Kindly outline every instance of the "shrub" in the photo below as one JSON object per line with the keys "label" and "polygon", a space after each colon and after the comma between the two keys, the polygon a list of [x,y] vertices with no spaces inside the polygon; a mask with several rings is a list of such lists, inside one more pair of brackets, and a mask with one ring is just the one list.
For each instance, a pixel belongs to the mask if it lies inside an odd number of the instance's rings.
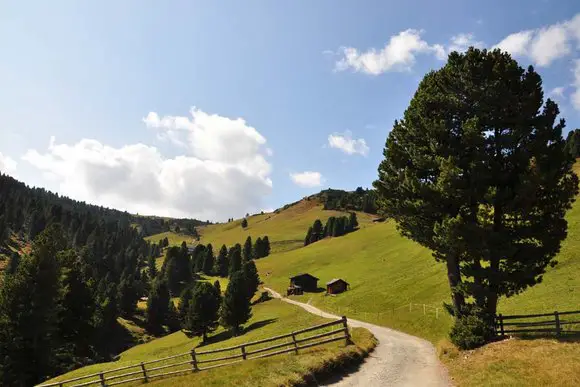
{"label": "shrub", "polygon": [[493,338],[494,334],[493,328],[488,319],[483,317],[479,314],[473,312],[455,319],[455,323],[450,332],[450,339],[455,345],[461,349],[473,349],[482,346]]}

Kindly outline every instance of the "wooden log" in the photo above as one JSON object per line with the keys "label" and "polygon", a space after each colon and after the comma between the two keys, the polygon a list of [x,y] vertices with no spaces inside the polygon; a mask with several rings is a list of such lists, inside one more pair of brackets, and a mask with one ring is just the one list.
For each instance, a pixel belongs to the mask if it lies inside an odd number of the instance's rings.
{"label": "wooden log", "polygon": [[103,372],[102,372],[98,374],[100,375],[99,376],[100,382],[102,387],[106,387],[106,382],[105,378],[103,374]]}
{"label": "wooden log", "polygon": [[208,359],[202,360],[198,360],[197,362],[198,366],[199,364],[212,363],[212,362],[228,360],[234,359],[242,357],[242,354],[233,354],[235,355],[226,356],[218,358]]}
{"label": "wooden log", "polygon": [[349,345],[352,343],[349,331],[348,330],[347,318],[346,316],[342,316],[342,322],[345,334],[345,345]]}
{"label": "wooden log", "polygon": [[245,352],[245,347],[243,344],[241,347],[242,356],[243,360],[246,360],[247,359],[246,350]]}
{"label": "wooden log", "polygon": [[348,328],[341,328],[332,331],[326,332],[319,334],[296,340],[296,343],[302,343],[308,341],[337,334],[338,333],[343,333],[343,337],[347,337],[346,336],[348,332]]}

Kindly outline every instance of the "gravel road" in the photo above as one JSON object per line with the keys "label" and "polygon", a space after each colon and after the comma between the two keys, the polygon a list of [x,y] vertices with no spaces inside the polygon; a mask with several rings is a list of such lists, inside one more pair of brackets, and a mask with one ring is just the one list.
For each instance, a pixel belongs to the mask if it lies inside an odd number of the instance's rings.
{"label": "gravel road", "polygon": [[[439,362],[435,349],[432,344],[422,339],[391,329],[356,320],[349,319],[348,324],[353,327],[362,327],[368,329],[378,339],[379,343],[375,349],[356,370],[346,375],[339,376],[323,385],[340,387],[361,386],[367,387],[382,386],[450,386],[451,384],[444,368]],[[265,288],[276,298],[301,307],[309,312],[323,317],[337,319],[341,317],[323,311],[313,306],[285,298],[271,289]]]}

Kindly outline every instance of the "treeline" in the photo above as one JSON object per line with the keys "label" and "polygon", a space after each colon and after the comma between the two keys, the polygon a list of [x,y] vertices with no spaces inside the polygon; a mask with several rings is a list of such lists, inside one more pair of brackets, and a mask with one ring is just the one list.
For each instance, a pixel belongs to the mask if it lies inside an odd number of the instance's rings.
{"label": "treeline", "polygon": [[576,129],[569,132],[566,139],[565,150],[575,158],[579,158],[580,156],[580,129]]}
{"label": "treeline", "polygon": [[335,217],[333,216],[328,218],[327,222],[323,225],[321,221],[318,218],[308,230],[304,242],[304,247],[326,237],[336,237],[344,235],[353,231],[358,227],[358,222],[356,213],[352,212],[347,216]]}
{"label": "treeline", "polygon": [[202,221],[194,219],[168,219],[150,216],[139,216],[131,215],[132,224],[135,225],[143,237],[170,231],[181,234],[190,235],[198,239],[200,238],[196,227],[211,224],[209,221]]}
{"label": "treeline", "polygon": [[374,190],[364,189],[362,187],[358,187],[355,191],[351,192],[331,189],[321,191],[320,193],[316,195],[322,202],[325,210],[356,211],[361,211],[366,213],[377,214],[376,193]]}
{"label": "treeline", "polygon": [[41,188],[30,188],[9,176],[0,174],[0,258],[5,257],[8,261],[0,282],[0,385],[29,386],[49,377],[97,361],[108,361],[122,349],[118,340],[110,340],[113,334],[119,331],[118,316],[133,317],[139,298],[150,293],[151,283],[148,272],[144,267],[160,253],[160,247],[145,242],[134,223],[149,224],[150,220],[124,212],[91,205],[54,194]]}
{"label": "treeline", "polygon": [[[224,244],[216,257],[212,245],[197,244],[190,255],[185,241],[180,247],[174,246],[167,249],[162,269],[158,273],[153,260],[149,262],[148,272],[153,281],[147,301],[146,323],[148,329],[154,333],[163,332],[165,326],[170,332],[182,328],[188,335],[203,336],[203,340],[220,325],[238,335],[241,326],[251,318],[251,300],[257,291],[260,281],[254,259],[269,255],[269,241],[267,236],[257,239],[253,245],[249,236],[243,247],[238,243],[228,249]],[[223,297],[219,281],[213,284],[200,280],[200,273],[229,277],[229,283]],[[177,309],[170,298],[177,296],[180,298]]]}

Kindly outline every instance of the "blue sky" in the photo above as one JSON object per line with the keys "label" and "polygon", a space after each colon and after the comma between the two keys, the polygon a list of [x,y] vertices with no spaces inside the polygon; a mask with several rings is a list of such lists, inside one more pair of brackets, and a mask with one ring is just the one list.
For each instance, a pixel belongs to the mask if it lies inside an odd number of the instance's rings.
{"label": "blue sky", "polygon": [[544,79],[545,92],[558,102],[569,129],[580,126],[580,49],[580,4],[575,1],[449,1],[445,2],[421,1],[390,2],[380,1],[181,1],[177,2],[127,1],[78,2],[74,1],[0,2],[0,169],[26,182],[83,200],[136,212],[220,220],[263,209],[275,208],[326,187],[353,189],[373,182],[386,136],[394,120],[401,116],[424,73],[442,66],[446,52],[473,44],[487,48],[497,45],[511,52],[522,65],[534,64]]}

